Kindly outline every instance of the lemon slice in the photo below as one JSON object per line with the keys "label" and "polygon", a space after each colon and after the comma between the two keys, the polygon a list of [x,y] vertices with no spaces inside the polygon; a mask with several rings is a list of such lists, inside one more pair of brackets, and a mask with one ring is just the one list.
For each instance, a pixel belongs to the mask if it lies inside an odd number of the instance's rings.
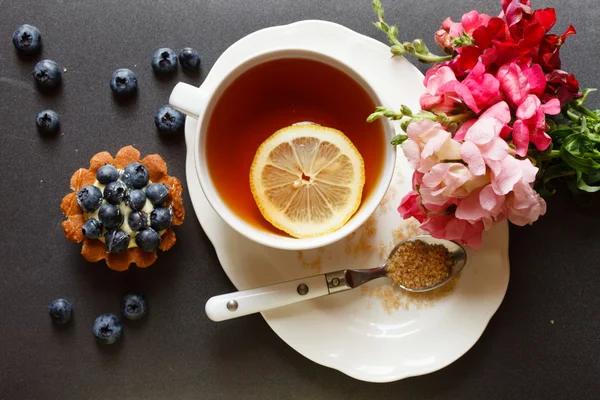
{"label": "lemon slice", "polygon": [[268,138],[258,149],[250,169],[250,185],[253,196],[264,218],[277,228],[297,238],[317,237],[335,231],[344,225],[357,210],[361,202],[362,192],[365,180],[364,162],[359,152],[349,139],[341,131],[312,124],[300,124],[281,129]]}

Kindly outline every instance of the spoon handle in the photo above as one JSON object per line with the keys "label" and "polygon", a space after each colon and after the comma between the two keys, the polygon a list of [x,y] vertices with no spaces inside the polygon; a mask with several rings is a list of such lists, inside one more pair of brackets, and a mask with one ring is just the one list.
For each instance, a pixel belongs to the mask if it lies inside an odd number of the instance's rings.
{"label": "spoon handle", "polygon": [[327,279],[325,275],[318,275],[263,287],[216,296],[209,299],[206,304],[205,309],[207,316],[214,321],[222,321],[287,305],[298,302],[323,296],[330,294]]}

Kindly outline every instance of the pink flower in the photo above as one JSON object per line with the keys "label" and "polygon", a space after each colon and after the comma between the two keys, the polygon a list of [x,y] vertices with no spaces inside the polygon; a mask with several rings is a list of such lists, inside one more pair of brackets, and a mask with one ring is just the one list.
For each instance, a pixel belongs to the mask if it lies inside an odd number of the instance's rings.
{"label": "pink flower", "polygon": [[499,97],[499,92],[500,82],[492,74],[486,73],[485,65],[479,60],[472,70],[462,82],[470,91],[479,109],[484,109],[490,105],[496,103]]}
{"label": "pink flower", "polygon": [[535,181],[538,170],[538,168],[533,165],[529,159],[519,160],[509,155],[501,161],[493,162],[488,162],[491,170],[491,185],[494,191],[498,195],[505,195],[512,191],[516,184],[520,181],[522,181],[528,184],[532,183]]}
{"label": "pink flower", "polygon": [[546,203],[531,186],[523,181],[519,181],[514,187],[512,192],[507,195],[505,200],[508,219],[514,224],[520,226],[533,223],[541,216],[545,214],[546,210]]}
{"label": "pink flower", "polygon": [[472,175],[464,164],[460,163],[441,163],[435,165],[423,176],[422,183],[419,189],[424,206],[428,208],[428,204],[440,206],[445,205],[453,198],[465,197],[468,193],[466,189],[462,187],[465,183],[471,179]]}
{"label": "pink flower", "polygon": [[448,32],[451,37],[458,37],[465,33],[471,36],[474,31],[481,26],[487,26],[487,25],[491,18],[488,14],[479,14],[476,10],[472,10],[462,16],[460,23],[454,23],[449,17],[443,22],[441,27],[444,31]]}
{"label": "pink flower", "polygon": [[413,190],[404,196],[398,209],[399,213],[403,219],[407,219],[413,217],[421,223],[427,218],[426,214],[421,203],[421,199],[418,193]]}
{"label": "pink flower", "polygon": [[422,109],[437,113],[442,113],[461,112],[460,107],[461,103],[465,105],[476,113],[481,111],[471,92],[467,86],[457,80],[453,70],[447,66],[440,66],[442,67],[430,69],[426,74],[424,82],[428,91],[420,97],[420,104]]}
{"label": "pink flower", "polygon": [[505,218],[504,211],[505,196],[499,195],[494,192],[492,185],[488,185],[474,191],[459,203],[455,212],[456,218],[465,220],[474,223],[482,221],[486,230],[501,220]]}
{"label": "pink flower", "polygon": [[428,231],[433,237],[454,240],[474,248],[480,247],[482,240],[482,233],[484,229],[483,222],[480,221],[473,223],[457,218],[453,215],[432,215],[422,224],[421,228]]}
{"label": "pink flower", "polygon": [[456,140],[465,140],[460,149],[461,157],[468,165],[471,172],[475,175],[483,175],[487,173],[486,164],[492,162],[497,162],[502,160],[509,154],[509,148],[507,143],[500,137],[502,133],[510,129],[507,125],[511,118],[510,111],[506,102],[499,102],[487,110],[477,119],[470,120],[461,126],[454,138]]}
{"label": "pink flower", "polygon": [[463,15],[461,20],[462,24],[463,31],[470,35],[478,28],[482,26],[487,26],[487,25],[491,18],[488,14],[479,14],[477,11],[473,10]]}
{"label": "pink flower", "polygon": [[407,129],[408,140],[403,143],[403,151],[408,160],[410,166],[417,171],[424,173],[428,172],[432,167],[442,161],[460,158],[460,145],[457,141],[453,140],[450,133],[442,128],[441,124],[428,120],[421,120],[421,121],[410,123]]}
{"label": "pink flower", "polygon": [[524,101],[517,108],[516,115],[518,119],[513,125],[513,142],[515,145],[517,154],[524,157],[527,153],[529,142],[533,143],[538,150],[544,150],[548,147],[552,140],[546,133],[545,113],[552,115],[560,113],[560,101],[555,98],[551,99],[543,105],[537,96],[533,95],[528,95]]}
{"label": "pink flower", "polygon": [[514,61],[509,63],[502,65],[497,72],[497,78],[500,83],[500,87],[506,98],[512,106],[519,106],[526,98],[529,94],[533,94],[539,96],[543,94],[546,87],[546,81],[545,76],[540,65],[535,64],[531,67],[521,67]]}

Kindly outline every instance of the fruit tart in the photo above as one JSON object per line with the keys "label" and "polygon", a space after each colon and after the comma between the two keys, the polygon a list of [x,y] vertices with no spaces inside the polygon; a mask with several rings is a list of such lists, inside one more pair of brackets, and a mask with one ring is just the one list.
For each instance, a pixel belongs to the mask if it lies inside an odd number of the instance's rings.
{"label": "fruit tart", "polygon": [[108,267],[114,270],[121,271],[127,270],[132,263],[145,269],[156,261],[158,249],[165,251],[171,248],[176,242],[176,236],[171,227],[183,224],[184,214],[181,182],[176,178],[168,175],[166,163],[158,154],[150,155],[141,160],[139,151],[129,145],[121,149],[114,158],[107,152],[99,152],[91,158],[89,169],[82,168],[76,171],[71,179],[70,184],[73,191],[63,198],[61,207],[66,219],[62,224],[66,238],[77,243],[83,243],[81,252],[86,261],[95,262],[105,260]]}

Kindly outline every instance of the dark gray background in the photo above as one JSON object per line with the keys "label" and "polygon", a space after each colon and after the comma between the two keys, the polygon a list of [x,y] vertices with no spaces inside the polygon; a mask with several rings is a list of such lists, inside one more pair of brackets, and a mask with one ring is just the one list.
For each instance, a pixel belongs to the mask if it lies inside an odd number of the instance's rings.
{"label": "dark gray background", "polygon": [[[531,228],[511,228],[511,280],[505,300],[478,343],[458,361],[437,373],[389,384],[365,384],[303,358],[278,338],[259,315],[217,324],[207,320],[202,307],[210,296],[233,289],[195,217],[186,192],[187,222],[177,230],[178,244],[148,269],[116,273],[99,264],[86,263],[79,254],[80,247],[65,240],[61,228],[60,200],[69,190],[69,176],[100,150],[115,152],[124,145],[133,144],[144,154],[160,152],[172,173],[184,180],[184,140],[160,140],[153,124],[154,111],[164,103],[177,80],[200,84],[219,55],[233,42],[258,29],[305,19],[323,19],[337,22],[370,36],[384,38],[371,24],[374,19],[369,0],[201,1],[184,0],[58,1],[0,0],[0,305],[0,399],[445,399],[598,398],[600,361],[600,288],[599,201],[586,208],[579,207],[564,189],[549,200],[549,213]],[[575,73],[584,88],[600,84],[597,62],[600,58],[598,0],[568,1],[535,1],[537,7],[556,7],[559,18],[556,31],[561,33],[570,22],[579,30],[563,49],[564,68]],[[500,7],[495,0],[391,1],[385,1],[388,22],[398,22],[401,39],[424,37],[433,49],[433,33],[448,14],[456,20],[473,8],[495,15]],[[35,90],[30,73],[35,61],[18,58],[10,41],[13,30],[22,23],[34,24],[43,32],[43,57],[53,59],[67,69],[61,94],[46,97]],[[92,321],[100,313],[117,312],[121,295],[130,290],[146,292],[152,309],[148,319],[137,325],[128,324],[121,344],[111,347],[97,346],[91,333]],[[196,47],[204,57],[200,76],[179,75],[162,82],[153,77],[149,61],[156,47]],[[111,73],[122,66],[135,70],[139,83],[139,98],[129,105],[114,103],[108,85]],[[44,140],[35,131],[34,116],[45,107],[60,112],[64,136]],[[75,317],[72,325],[62,330],[52,325],[46,311],[51,301],[64,295],[74,305]],[[599,95],[594,97],[591,105],[600,106]]]}

